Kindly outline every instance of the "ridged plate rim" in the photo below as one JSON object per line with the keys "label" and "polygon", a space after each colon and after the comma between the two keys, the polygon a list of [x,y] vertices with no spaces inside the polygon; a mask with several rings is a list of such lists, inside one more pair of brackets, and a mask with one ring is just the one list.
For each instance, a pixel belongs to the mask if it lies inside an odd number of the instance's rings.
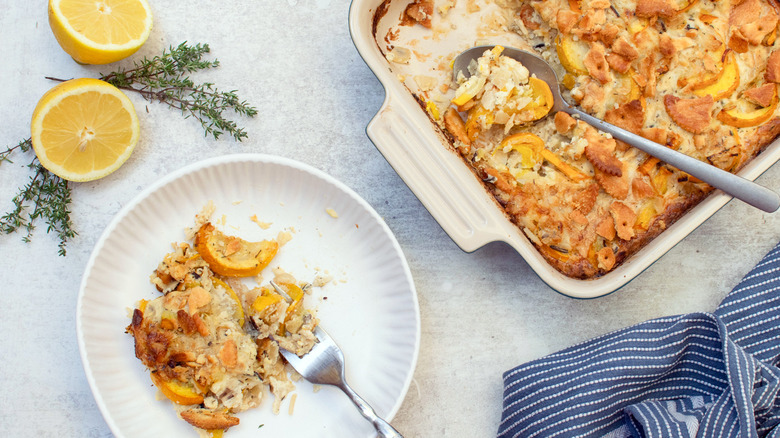
{"label": "ridged plate rim", "polygon": [[[398,242],[376,211],[349,187],[320,170],[295,160],[262,154],[235,154],[205,160],[179,169],[151,185],[120,210],[97,241],[84,272],[77,302],[77,337],[84,370],[95,400],[112,433],[117,437],[150,436],[197,436],[194,429],[176,417],[169,401],[158,400],[142,364],[134,357],[132,338],[124,332],[131,308],[139,298],[154,298],[154,289],[147,279],[172,242],[184,240],[183,228],[192,224],[195,213],[211,199],[217,205],[216,223],[223,212],[256,211],[259,220],[270,220],[272,229],[264,230],[245,216],[237,220],[234,214],[222,215],[226,232],[236,229],[241,236],[266,238],[282,228],[292,229],[292,240],[281,249],[275,263],[296,275],[329,272],[335,279],[321,290],[313,305],[319,309],[321,323],[341,345],[347,358],[347,377],[358,392],[371,403],[379,414],[390,420],[396,414],[408,390],[418,358],[420,341],[419,305],[411,272]],[[294,413],[289,415],[286,401],[279,416],[270,416],[271,395],[259,408],[239,414],[242,424],[226,432],[227,438],[255,437],[261,430],[267,437],[283,431],[287,437],[373,437],[371,426],[338,389],[330,387],[314,391],[308,382],[296,382],[297,394]],[[274,218],[289,223],[273,225]]]}

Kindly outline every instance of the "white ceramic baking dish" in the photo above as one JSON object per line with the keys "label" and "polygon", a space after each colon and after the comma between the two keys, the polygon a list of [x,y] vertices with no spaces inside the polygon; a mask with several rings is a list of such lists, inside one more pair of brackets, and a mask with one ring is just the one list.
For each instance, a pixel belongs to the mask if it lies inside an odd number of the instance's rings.
{"label": "white ceramic baking dish", "polygon": [[[397,22],[408,0],[391,1],[388,10],[376,17],[376,12],[382,5],[382,0],[353,0],[350,7],[349,20],[350,33],[358,52],[382,84],[386,93],[384,104],[366,128],[367,134],[377,148],[445,231],[462,250],[471,252],[491,242],[498,241],[506,242],[519,253],[544,282],[562,294],[577,298],[595,298],[617,290],[642,272],[728,202],[732,198],[717,190],[617,268],[604,276],[590,280],[578,280],[563,275],[547,263],[531,243],[508,218],[495,200],[455,151],[412,94],[409,87],[414,87],[414,83],[399,76],[395,66],[389,63],[383,52],[388,44],[382,41],[388,26],[383,20]],[[775,141],[765,151],[743,168],[739,174],[746,179],[754,180],[780,159],[780,141]],[[473,43],[474,39],[464,38],[465,42],[454,42],[464,49]],[[490,41],[496,43],[520,45],[517,41]]]}

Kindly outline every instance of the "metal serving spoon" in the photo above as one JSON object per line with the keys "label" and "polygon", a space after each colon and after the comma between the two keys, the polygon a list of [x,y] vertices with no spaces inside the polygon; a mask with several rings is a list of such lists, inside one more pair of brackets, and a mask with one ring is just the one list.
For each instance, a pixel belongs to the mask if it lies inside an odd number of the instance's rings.
{"label": "metal serving spoon", "polygon": [[[775,192],[746,179],[686,155],[596,118],[568,104],[560,93],[559,82],[555,72],[546,61],[532,53],[505,46],[502,54],[517,60],[539,79],[545,81],[551,89],[554,101],[550,114],[562,111],[582,120],[594,127],[610,134],[615,138],[641,150],[721,190],[726,193],[766,212],[773,212],[780,208],[780,196]],[[462,52],[455,58],[453,66],[453,75],[456,80],[460,71],[467,77],[471,75],[468,70],[469,63],[478,58],[495,46],[486,45],[471,48]]]}
{"label": "metal serving spoon", "polygon": [[[335,342],[321,327],[317,326],[314,331],[318,341],[311,350],[302,357],[298,356],[293,352],[280,348],[280,352],[287,361],[300,375],[313,384],[331,385],[337,387],[343,391],[357,407],[361,414],[372,423],[377,433],[378,438],[403,438],[401,434],[386,421],[377,415],[370,405],[353,390],[346,382],[344,368],[344,356],[342,351]],[[289,301],[287,294],[272,280],[270,283],[274,289]]]}

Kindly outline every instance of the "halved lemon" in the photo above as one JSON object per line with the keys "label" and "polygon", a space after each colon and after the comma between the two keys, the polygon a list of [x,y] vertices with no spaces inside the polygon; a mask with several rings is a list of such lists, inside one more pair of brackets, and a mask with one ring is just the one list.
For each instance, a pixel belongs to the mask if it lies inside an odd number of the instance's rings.
{"label": "halved lemon", "polygon": [[88,64],[107,64],[123,59],[137,51],[148,38],[152,27],[152,13],[146,0],[49,0],[48,14],[50,26],[60,46],[79,63]]}
{"label": "halved lemon", "polygon": [[245,277],[258,275],[271,261],[275,256],[279,247],[278,241],[270,240],[265,240],[258,242],[250,242],[240,238],[223,234],[210,223],[205,223],[198,231],[195,242],[197,250],[213,271],[220,275],[231,277]]}
{"label": "halved lemon", "polygon": [[130,156],[139,138],[139,125],[137,115],[129,98],[117,88],[103,81],[89,78],[82,78],[67,81],[49,90],[39,101],[33,113],[31,125],[32,143],[40,163],[48,170],[64,179],[72,181],[90,181],[106,176],[120,167]]}

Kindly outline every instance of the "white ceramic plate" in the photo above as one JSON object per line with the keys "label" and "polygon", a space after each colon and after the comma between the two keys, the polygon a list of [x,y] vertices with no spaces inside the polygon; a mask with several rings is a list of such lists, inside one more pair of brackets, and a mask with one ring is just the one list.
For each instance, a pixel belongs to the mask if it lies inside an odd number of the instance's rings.
{"label": "white ceramic plate", "polygon": [[[149,281],[149,276],[174,242],[185,241],[184,228],[193,224],[195,214],[211,199],[218,209],[211,219],[226,232],[253,240],[276,237],[279,232],[287,229],[293,234],[266,272],[278,265],[300,280],[312,281],[318,274],[332,275],[334,281],[316,289],[306,306],[318,308],[321,324],[345,351],[347,380],[372,405],[379,415],[391,420],[396,413],[408,389],[417,360],[420,338],[419,307],[411,274],[397,241],[377,213],[349,188],[320,171],[291,160],[263,155],[230,155],[188,166],[154,184],[121,210],[101,236],[88,263],[82,281],[77,310],[77,334],[84,368],[97,404],[113,433],[118,437],[166,436],[197,437],[195,430],[177,417],[169,401],[156,399],[157,392],[141,362],[134,357],[133,338],[124,331],[130,320],[130,309],[142,298],[150,299],[159,295]],[[279,416],[271,413],[272,397],[269,393],[259,408],[239,414],[241,424],[229,430],[225,437],[372,437],[373,428],[338,389],[326,386],[316,391],[308,382],[298,381],[293,415],[288,414],[291,395],[284,400]],[[265,230],[250,219],[252,215],[271,226]]]}

